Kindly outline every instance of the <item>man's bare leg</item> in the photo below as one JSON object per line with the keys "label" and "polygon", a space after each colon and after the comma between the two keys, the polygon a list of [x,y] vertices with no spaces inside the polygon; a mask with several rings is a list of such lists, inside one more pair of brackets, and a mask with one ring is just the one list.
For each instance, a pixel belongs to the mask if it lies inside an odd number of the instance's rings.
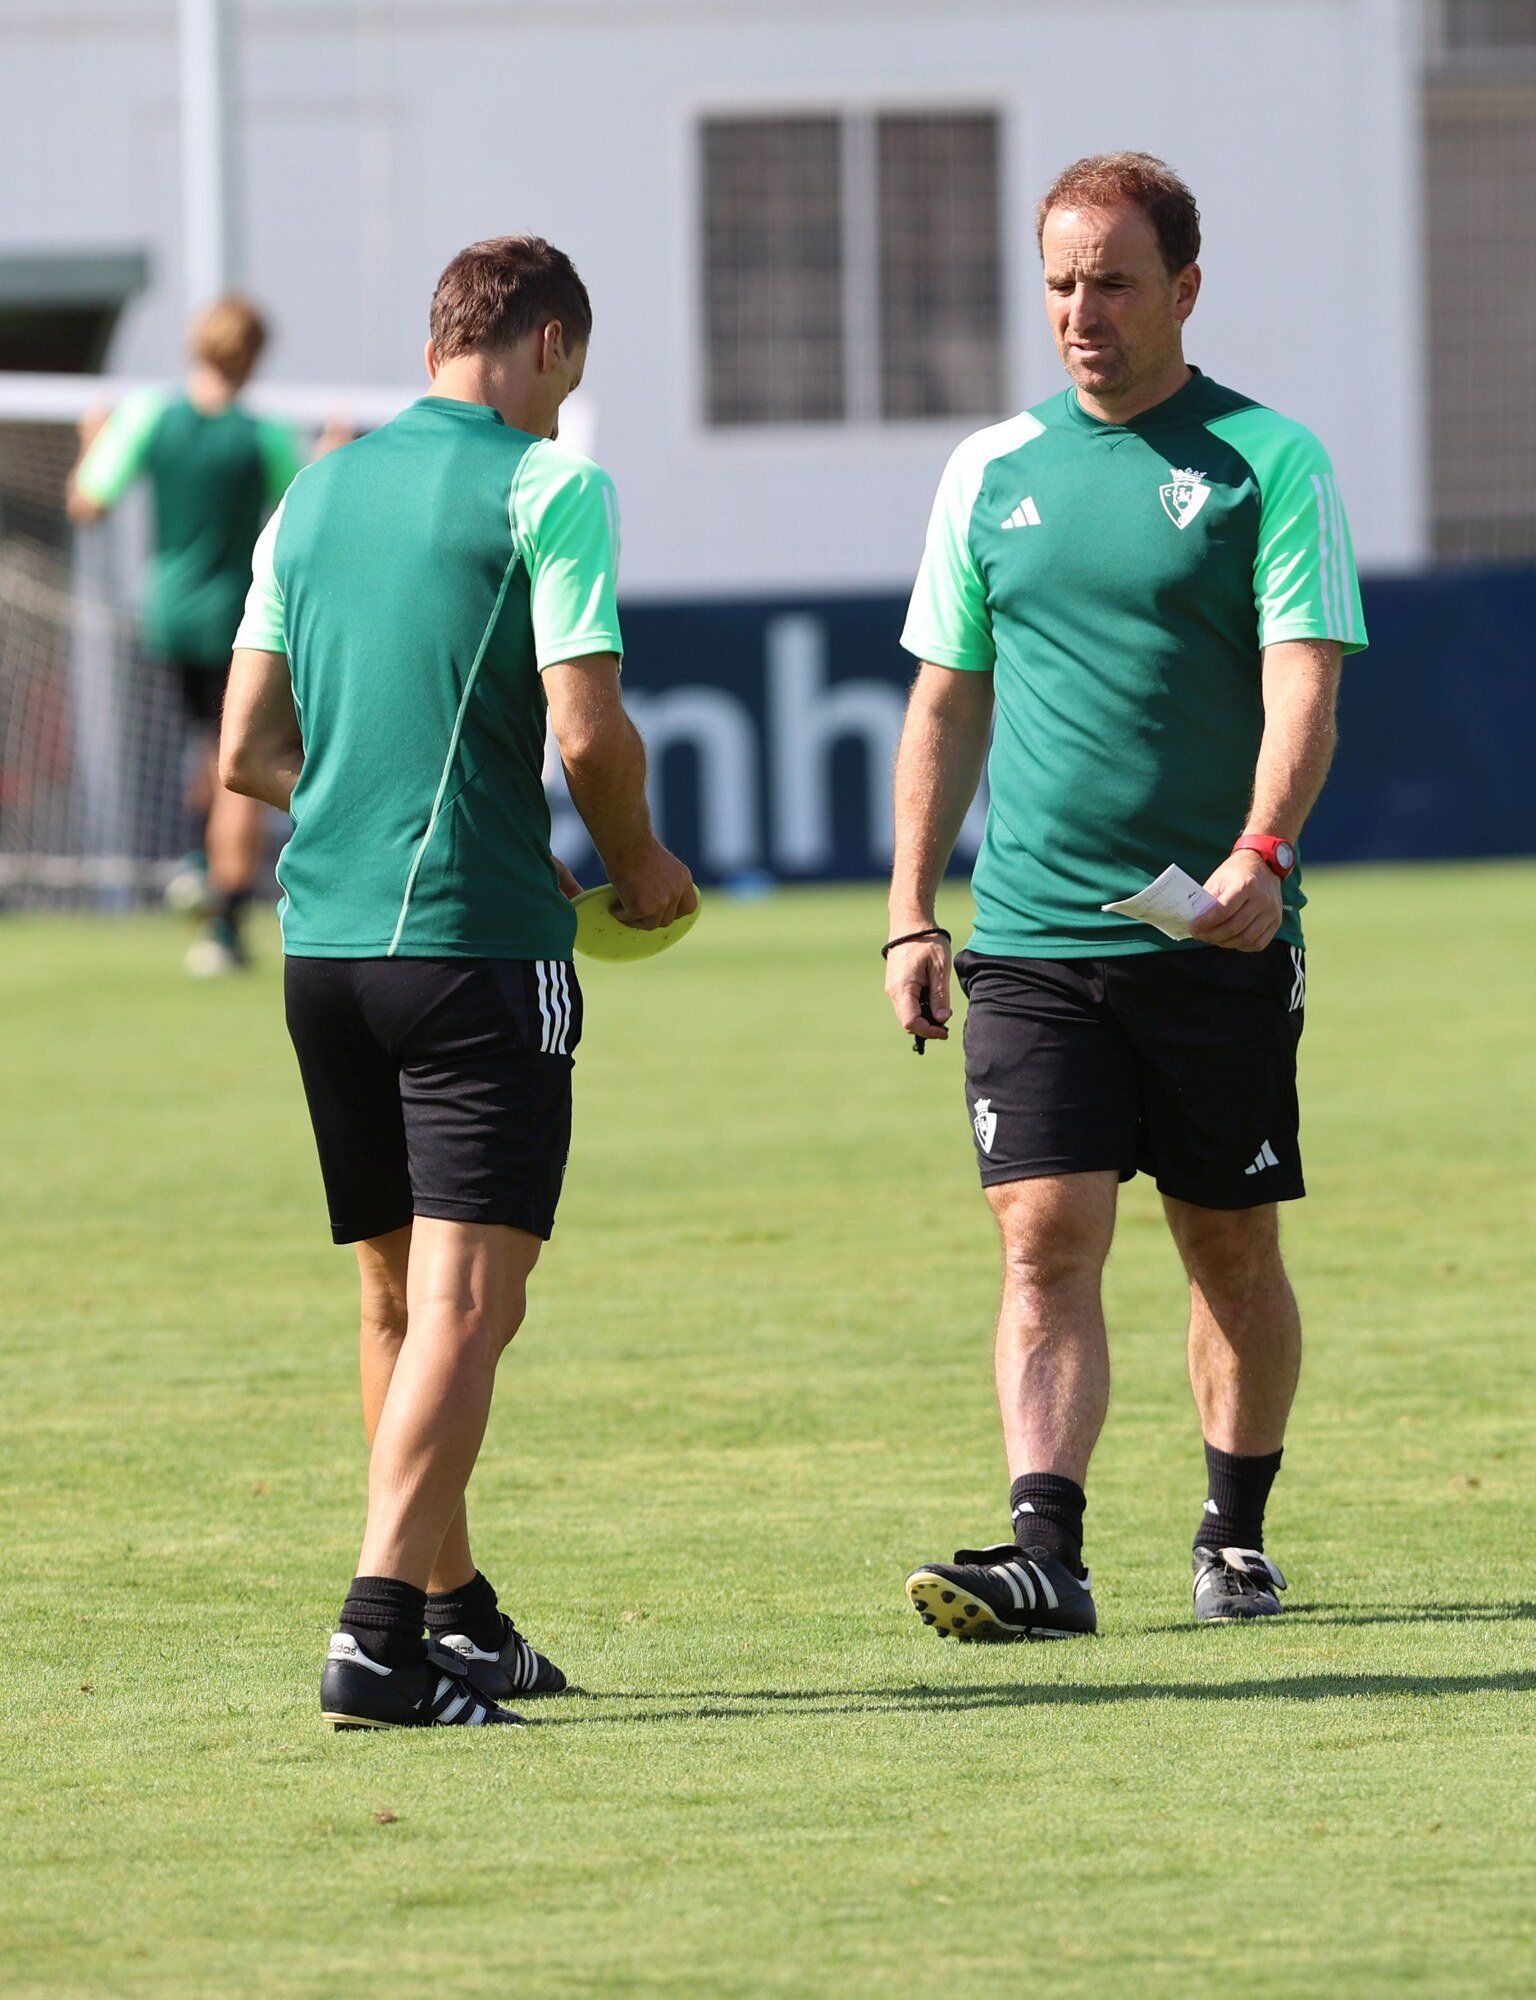
{"label": "man's bare leg", "polygon": [[184,804],[195,831],[206,851],[207,839],[207,823],[215,797],[221,788],[218,773],[218,733],[216,728],[209,732],[200,732],[190,763],[184,793]]}
{"label": "man's bare leg", "polygon": [[[496,1362],[522,1319],[527,1278],[542,1246],[539,1239],[515,1230],[417,1220],[412,1225],[356,1245],[361,1283],[360,1359],[365,1427],[370,1439],[370,1512],[359,1569],[347,1596],[322,1681],[322,1712],[342,1727],[398,1726],[421,1720],[424,1699],[435,1721],[481,1723],[519,1720],[497,1704],[510,1695],[556,1695],[567,1685],[564,1675],[513,1628],[469,1550],[464,1492],[484,1430]],[[372,1677],[400,1670],[407,1676],[402,1686],[381,1685]],[[423,1682],[409,1678],[427,1666],[435,1671]],[[420,1633],[425,1621],[430,1643],[424,1653]]]}
{"label": "man's bare leg", "polygon": [[205,838],[208,861],[208,933],[234,964],[243,964],[245,955],[241,931],[244,915],[259,873],[266,809],[259,800],[231,792],[214,780]]}
{"label": "man's bare leg", "polygon": [[217,761],[217,730],[209,731],[205,725],[194,725],[183,765],[183,803],[186,817],[187,853],[165,888],[168,907],[191,914],[204,912],[208,893],[208,821],[218,780]]}
{"label": "man's bare leg", "polygon": [[1067,1638],[1096,1631],[1096,1613],[1082,1560],[1083,1482],[1109,1403],[1109,1363],[1100,1287],[1115,1222],[1117,1175],[1108,1171],[1018,1180],[986,1190],[1003,1240],[1003,1282],[995,1345],[995,1375],[1011,1482],[1014,1541],[981,1550],[960,1550],[952,1563],[925,1564],[907,1577],[907,1595],[926,1625],[963,1639]]}
{"label": "man's bare leg", "polygon": [[1003,1245],[1003,1291],[996,1332],[995,1375],[1011,1481],[1030,1473],[1056,1474],[1082,1486],[1108,1408],[1109,1361],[1100,1283],[1114,1228],[1118,1181],[1113,1171],[1012,1181],[987,1190]]}
{"label": "man's bare leg", "polygon": [[[1165,1198],[1165,1211],[1190,1282],[1189,1371],[1206,1446],[1208,1495],[1197,1534],[1195,1608],[1200,1618],[1221,1620],[1271,1615],[1279,1609],[1280,1575],[1263,1557],[1263,1523],[1300,1371],[1301,1331],[1296,1301],[1281,1258],[1277,1204],[1236,1211],[1216,1211]],[[1222,1549],[1253,1552],[1251,1559],[1217,1557]]]}
{"label": "man's bare leg", "polygon": [[407,1333],[399,1348],[375,1426],[370,1458],[368,1515],[358,1575],[394,1578],[427,1590],[449,1529],[463,1508],[465,1489],[483,1437],[499,1358],[523,1320],[528,1279],[542,1247],[539,1237],[506,1226],[468,1224],[418,1217],[412,1229],[407,1268]]}
{"label": "man's bare leg", "polygon": [[267,809],[261,801],[231,792],[216,783],[209,812],[207,840],[210,882],[218,893],[248,895],[253,889],[260,866],[264,822]]}
{"label": "man's bare leg", "polygon": [[[463,1535],[465,1490],[486,1426],[497,1362],[524,1317],[526,1281],[541,1249],[540,1239],[512,1228],[418,1219],[409,1227],[359,1246],[363,1317],[361,1353],[366,1421],[371,1429],[368,1520],[358,1567],[328,1651],[321,1684],[321,1713],[340,1728],[514,1724],[520,1719],[465,1671],[432,1658],[421,1639],[432,1572],[452,1527]],[[481,1661],[500,1667],[494,1651]]]}
{"label": "man's bare leg", "polygon": [[1297,1303],[1281,1258],[1277,1204],[1238,1211],[1216,1211],[1165,1198],[1168,1221],[1189,1278],[1191,1301],[1188,1354],[1190,1376],[1206,1442],[1227,1453],[1251,1456],[1280,1450],[1300,1372],[1301,1332]]}
{"label": "man's bare leg", "polygon": [[[394,1369],[407,1332],[407,1285],[412,1229],[409,1224],[401,1230],[356,1244],[360,1278],[361,1314],[359,1359],[365,1435],[371,1449]],[[460,1588],[475,1576],[476,1567],[469,1544],[466,1503],[462,1500],[446,1531],[426,1589],[433,1595]]]}

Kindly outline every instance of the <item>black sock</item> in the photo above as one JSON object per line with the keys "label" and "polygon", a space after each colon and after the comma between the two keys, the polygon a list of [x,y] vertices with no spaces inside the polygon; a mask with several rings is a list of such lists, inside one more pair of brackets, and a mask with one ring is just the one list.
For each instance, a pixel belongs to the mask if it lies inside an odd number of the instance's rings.
{"label": "black sock", "polygon": [[232,930],[238,930],[242,921],[244,912],[251,898],[251,890],[237,890],[223,893],[218,897],[214,914],[216,921],[227,926]]}
{"label": "black sock", "polygon": [[1068,1564],[1079,1575],[1085,1574],[1082,1561],[1083,1519],[1087,1500],[1083,1489],[1070,1479],[1055,1474],[1031,1473],[1015,1479],[1009,1492],[1015,1542],[1021,1547],[1042,1548]]}
{"label": "black sock", "polygon": [[504,1628],[495,1590],[478,1569],[470,1581],[451,1591],[429,1595],[426,1600],[425,1621],[428,1630],[434,1633],[465,1633],[476,1647],[488,1651],[500,1650]]}
{"label": "black sock", "polygon": [[423,1632],[426,1592],[396,1578],[358,1576],[353,1580],[339,1619],[340,1629],[351,1634],[372,1658],[390,1667],[409,1665],[425,1656]]}
{"label": "black sock", "polygon": [[1208,1472],[1208,1496],[1194,1542],[1195,1549],[1233,1547],[1263,1551],[1263,1513],[1282,1459],[1283,1451],[1249,1456],[1225,1453],[1207,1443],[1204,1448]]}

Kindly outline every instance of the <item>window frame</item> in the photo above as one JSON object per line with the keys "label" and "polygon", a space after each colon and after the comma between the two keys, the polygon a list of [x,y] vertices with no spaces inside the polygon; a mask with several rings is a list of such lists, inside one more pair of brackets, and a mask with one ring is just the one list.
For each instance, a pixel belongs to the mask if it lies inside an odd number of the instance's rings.
{"label": "window frame", "polygon": [[[914,443],[951,444],[959,431],[1002,419],[1017,407],[1023,368],[1015,337],[1018,318],[1015,193],[1019,180],[1016,135],[1011,105],[999,94],[995,77],[969,85],[951,80],[944,88],[901,87],[845,91],[825,89],[711,92],[687,99],[678,122],[685,245],[683,271],[685,337],[679,344],[679,407],[686,412],[690,442],[715,461],[735,457],[757,462],[802,460],[810,450],[845,458],[908,455]],[[860,120],[867,137],[871,184],[869,196],[878,232],[877,122],[881,116],[988,116],[995,121],[997,140],[1001,406],[996,412],[889,418],[879,415],[879,294],[864,309],[845,316],[849,387],[864,387],[840,420],[748,423],[711,422],[708,406],[709,341],[705,277],[706,209],[703,125],[711,120],[831,117],[845,128]],[[862,370],[855,360],[858,338],[868,338],[875,367]],[[879,240],[875,233],[869,279],[878,286]],[[845,311],[854,287],[853,274],[844,260]],[[845,247],[851,232],[847,215],[842,220]]]}
{"label": "window frame", "polygon": [[1536,66],[1536,35],[1526,42],[1461,42],[1454,40],[1451,22],[1454,0],[1432,0],[1423,17],[1423,56],[1426,63],[1439,73],[1504,74],[1530,70]]}

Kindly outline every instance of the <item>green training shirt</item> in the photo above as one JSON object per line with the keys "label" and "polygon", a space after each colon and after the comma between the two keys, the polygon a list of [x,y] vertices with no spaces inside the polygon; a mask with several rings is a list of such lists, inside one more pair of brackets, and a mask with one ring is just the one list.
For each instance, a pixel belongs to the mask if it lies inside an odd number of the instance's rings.
{"label": "green training shirt", "polygon": [[145,645],[162,656],[209,668],[226,668],[250,579],[253,549],[262,524],[299,468],[297,440],[285,425],[255,417],[236,404],[214,415],[201,412],[185,397],[144,389],[126,396],[113,412],[84,457],[76,480],[81,493],[101,507],[115,506],[136,478],[146,477],[152,492],[154,541],[141,614]]}
{"label": "green training shirt", "polygon": [[381,429],[325,457],[299,475],[257,546],[252,586],[237,645],[288,654],[305,760],[292,803],[293,833],[278,863],[285,951],[298,957],[570,957],[576,920],[554,872],[542,771],[547,715],[540,671],[564,660],[623,651],[616,606],[618,515],[612,480],[594,464],[554,442],[510,429],[490,406],[427,396]]}
{"label": "green training shirt", "polygon": [[[940,485],[901,644],[925,662],[995,675],[995,729],[989,760],[990,808],[973,882],[977,912],[972,948],[1003,956],[1106,956],[1188,946],[1099,907],[1135,892],[1172,862],[1205,881],[1245,826],[1262,732],[1261,648],[1286,639],[1336,640],[1352,653],[1367,643],[1348,526],[1329,458],[1307,429],[1196,372],[1181,391],[1124,425],[1088,416],[1070,388],[1022,415],[968,437],[952,456]],[[1285,883],[1281,938],[1301,944],[1299,869]]]}

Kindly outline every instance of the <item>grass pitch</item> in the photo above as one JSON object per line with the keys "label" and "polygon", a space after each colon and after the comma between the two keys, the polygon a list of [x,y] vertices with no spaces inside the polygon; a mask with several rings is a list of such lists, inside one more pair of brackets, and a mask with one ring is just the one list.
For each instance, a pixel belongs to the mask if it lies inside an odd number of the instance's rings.
{"label": "grass pitch", "polygon": [[1532,1410],[1533,867],[1317,874],[1303,1075],[1311,1198],[1287,1218],[1310,1348],[1270,1540],[1293,1582],[1289,1617],[1258,1630],[1192,1628],[1187,1546],[1204,1486],[1183,1370],[1181,1285],[1151,1190],[1131,1184],[1108,1280],[1118,1386],[1092,1483],[1089,1529],[1104,1631],[1096,1643],[962,1651],[922,1630],[900,1593],[907,1567],[1005,1529],[1005,1484],[988,1383],[995,1255],[967,1144],[956,1048],[913,1059],[880,997],[878,896],[815,892],[711,909],[687,946],[648,967],[583,969],[589,1011],[568,1199],[504,1382],[471,1505],[481,1560],[530,1630],[583,1686],[519,1732],[334,1735],[317,1720],[317,1668],[359,1536],[363,1457],[354,1405],[352,1260],[330,1248],[271,955],[248,983],[189,986],[172,924],[12,920],[1,927],[0,1471],[8,1625],[0,1773],[0,1988],[13,2000],[276,2000],[357,1992],[713,2000],[924,1994],[1482,1996],[1530,1993],[1536,1877]]}

